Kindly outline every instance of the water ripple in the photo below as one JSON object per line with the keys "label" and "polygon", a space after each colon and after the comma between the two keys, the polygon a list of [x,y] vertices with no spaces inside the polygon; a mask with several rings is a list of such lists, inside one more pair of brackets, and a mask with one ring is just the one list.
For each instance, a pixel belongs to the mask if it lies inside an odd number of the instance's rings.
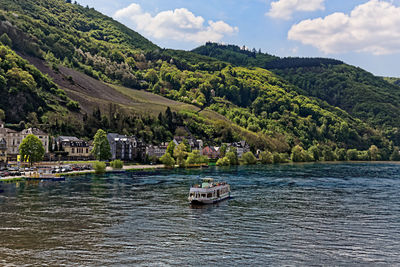
{"label": "water ripple", "polygon": [[[148,266],[181,265],[187,266],[210,265],[224,266],[255,265],[400,265],[400,166],[393,164],[341,164],[304,164],[227,168],[211,168],[204,170],[185,170],[163,171],[70,178],[61,183],[38,183],[0,184],[0,265],[11,266],[31,265],[50,266],[90,266],[129,265]],[[198,179],[207,176],[228,181],[232,187],[233,199],[209,206],[191,207],[187,202],[188,187]]]}

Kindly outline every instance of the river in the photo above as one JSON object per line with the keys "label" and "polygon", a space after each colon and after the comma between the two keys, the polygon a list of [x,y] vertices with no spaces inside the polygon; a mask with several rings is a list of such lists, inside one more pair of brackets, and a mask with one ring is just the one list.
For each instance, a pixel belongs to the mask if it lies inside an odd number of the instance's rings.
{"label": "river", "polygon": [[[372,163],[334,163],[328,164],[297,164],[224,168],[213,167],[201,170],[167,170],[75,177],[59,182],[23,182],[15,184],[0,184],[0,265],[67,266],[201,266],[330,265],[400,265],[400,165]],[[233,198],[214,205],[192,208],[187,201],[188,187],[201,177],[213,177],[217,180],[224,180],[231,184]]]}

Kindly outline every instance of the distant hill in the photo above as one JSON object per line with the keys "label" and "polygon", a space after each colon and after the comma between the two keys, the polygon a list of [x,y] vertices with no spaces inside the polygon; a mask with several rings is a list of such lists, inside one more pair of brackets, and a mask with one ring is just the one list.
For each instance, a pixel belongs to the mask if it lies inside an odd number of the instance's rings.
{"label": "distant hill", "polygon": [[[132,30],[92,9],[58,0],[0,0],[0,35],[5,43],[10,38],[10,47],[37,67],[44,77],[51,77],[59,93],[66,92],[67,96],[78,103],[77,107],[72,103],[55,100],[53,107],[67,107],[68,111],[55,109],[50,120],[48,112],[37,114],[37,120],[29,120],[54,134],[74,134],[91,138],[97,128],[128,134],[134,134],[149,142],[167,141],[173,137],[177,128],[183,128],[210,144],[235,141],[243,139],[249,142],[253,150],[259,149],[289,153],[294,146],[300,145],[307,149],[315,146],[328,156],[333,150],[353,148],[366,150],[373,144],[385,151],[382,158],[387,158],[393,148],[382,130],[369,117],[354,117],[324,95],[318,97],[309,88],[292,79],[292,73],[286,76],[287,70],[302,68],[320,68],[324,73],[326,68],[342,67],[342,62],[330,59],[283,59],[259,52],[243,50],[238,47],[210,44],[190,52],[160,48]],[[17,122],[21,119],[10,112],[6,117],[7,121]],[[275,66],[273,70],[279,75],[264,69],[266,65]],[[4,97],[9,97],[10,91],[3,90]],[[30,109],[24,107],[23,114],[29,113]],[[377,90],[377,99],[383,95]],[[8,108],[3,103],[0,108]]]}

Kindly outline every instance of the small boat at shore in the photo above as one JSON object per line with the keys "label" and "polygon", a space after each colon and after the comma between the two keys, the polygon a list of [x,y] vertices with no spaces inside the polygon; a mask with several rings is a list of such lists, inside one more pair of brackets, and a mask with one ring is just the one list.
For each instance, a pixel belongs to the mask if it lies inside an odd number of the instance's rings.
{"label": "small boat at shore", "polygon": [[204,178],[201,184],[194,185],[190,189],[188,200],[193,204],[212,204],[228,198],[230,198],[230,185],[225,182],[216,182],[211,178]]}

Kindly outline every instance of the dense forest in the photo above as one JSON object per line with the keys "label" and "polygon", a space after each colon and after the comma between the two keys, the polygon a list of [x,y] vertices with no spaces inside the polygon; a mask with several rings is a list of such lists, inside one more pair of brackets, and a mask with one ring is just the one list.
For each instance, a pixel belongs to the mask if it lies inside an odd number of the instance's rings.
{"label": "dense forest", "polygon": [[[363,83],[356,83],[371,88],[371,95],[364,94],[360,104],[373,105],[367,101],[370,97],[381,104],[381,109],[386,108],[387,95],[383,90],[374,90],[386,82],[355,68],[333,59],[282,59],[255,50],[251,51],[235,46],[226,46],[209,43],[191,52],[160,48],[130,29],[92,9],[60,0],[0,0],[0,41],[9,47],[5,50],[26,63],[17,64],[16,76],[32,75],[30,94],[32,105],[16,105],[21,108],[20,117],[16,116],[16,107],[0,101],[0,108],[6,110],[6,122],[17,124],[22,121],[40,126],[53,134],[72,134],[91,139],[97,128],[128,134],[134,134],[148,142],[157,143],[170,140],[177,131],[183,129],[210,144],[217,144],[245,139],[254,151],[258,149],[285,153],[297,147],[308,149],[317,147],[328,158],[331,152],[352,149],[367,150],[373,145],[380,149],[382,159],[388,159],[394,148],[389,130],[380,126],[396,122],[397,118],[388,118],[389,114],[378,115],[380,111],[365,115],[362,107],[355,108],[356,95],[351,98],[338,89],[336,78],[350,91],[355,84],[351,83],[355,78],[362,79]],[[23,57],[33,57],[43,61],[56,72],[62,67],[77,70],[101,82],[149,92],[187,104],[190,108],[172,111],[168,108],[157,115],[137,112],[128,106],[110,103],[106,108],[91,98],[67,98],[61,85],[56,84],[14,53],[10,48]],[[15,86],[20,93],[25,82],[21,79],[13,85],[9,66],[1,60],[3,70],[0,74],[4,79],[1,93],[4,100],[12,94]],[[333,69],[331,77],[312,75],[310,70]],[[89,104],[95,108],[88,112],[80,108]],[[67,79],[72,83],[76,82],[72,76]],[[29,117],[34,112],[37,118]],[[333,99],[329,90],[333,90]]]}

